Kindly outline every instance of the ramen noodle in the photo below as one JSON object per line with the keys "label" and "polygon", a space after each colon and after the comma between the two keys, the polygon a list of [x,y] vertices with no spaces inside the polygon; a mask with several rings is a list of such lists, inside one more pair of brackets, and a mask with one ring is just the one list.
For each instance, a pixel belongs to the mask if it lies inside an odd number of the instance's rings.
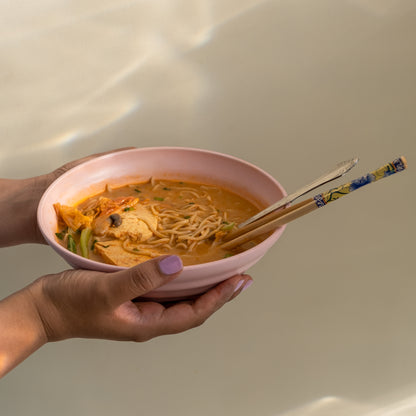
{"label": "ramen noodle", "polygon": [[54,205],[58,218],[58,229],[56,235],[60,243],[72,251],[94,260],[125,267],[129,267],[161,255],[170,254],[180,255],[185,266],[218,260],[235,254],[247,247],[236,250],[225,250],[220,247],[222,239],[240,223],[259,212],[260,208],[254,203],[221,187],[177,181],[151,179],[146,183],[134,184],[114,189],[107,187],[104,192],[86,199],[75,206],[66,206],[58,203]]}

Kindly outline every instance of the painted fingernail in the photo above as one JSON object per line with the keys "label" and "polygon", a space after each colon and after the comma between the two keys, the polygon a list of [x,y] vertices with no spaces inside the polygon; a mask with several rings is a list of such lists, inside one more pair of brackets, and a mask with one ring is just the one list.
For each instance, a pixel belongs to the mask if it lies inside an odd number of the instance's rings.
{"label": "painted fingernail", "polygon": [[244,280],[240,280],[234,290],[234,293],[238,291],[244,283]]}
{"label": "painted fingernail", "polygon": [[246,281],[244,279],[240,281],[239,281],[235,289],[234,288],[234,293],[238,291],[241,287],[242,288],[241,290],[243,291],[249,287],[250,287],[253,282],[253,280],[250,280]]}
{"label": "painted fingernail", "polygon": [[243,287],[242,290],[243,291],[250,287],[252,285],[253,281],[254,280],[248,280]]}
{"label": "painted fingernail", "polygon": [[183,267],[182,261],[181,261],[180,257],[174,255],[163,258],[159,261],[158,265],[160,272],[166,275],[169,275],[177,273],[181,271]]}

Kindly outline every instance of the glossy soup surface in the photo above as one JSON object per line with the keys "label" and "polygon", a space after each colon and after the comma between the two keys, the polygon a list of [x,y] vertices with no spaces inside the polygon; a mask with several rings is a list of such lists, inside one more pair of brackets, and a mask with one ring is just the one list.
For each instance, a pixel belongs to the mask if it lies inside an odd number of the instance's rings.
{"label": "glossy soup surface", "polygon": [[[82,214],[91,218],[91,234],[88,239],[88,257],[94,260],[129,267],[158,255],[175,254],[180,255],[185,266],[218,260],[238,253],[242,248],[232,251],[220,248],[221,239],[237,225],[257,213],[261,208],[241,196],[220,187],[177,181],[153,180],[146,183],[134,184],[115,189],[109,189],[83,201],[76,207]],[[68,225],[61,217],[60,226],[57,234],[62,244],[68,247]],[[82,226],[78,231],[69,229],[75,244],[75,250],[80,254],[79,246]],[[108,206],[108,200],[115,201],[115,206]],[[133,224],[132,229],[128,229],[127,224]],[[103,209],[103,201],[107,204]]]}

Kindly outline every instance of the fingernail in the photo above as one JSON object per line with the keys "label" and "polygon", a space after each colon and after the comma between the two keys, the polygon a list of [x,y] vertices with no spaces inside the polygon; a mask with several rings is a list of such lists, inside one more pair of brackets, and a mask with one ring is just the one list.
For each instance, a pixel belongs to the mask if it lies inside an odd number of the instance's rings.
{"label": "fingernail", "polygon": [[169,275],[177,273],[181,271],[183,267],[182,261],[181,261],[180,257],[174,255],[163,258],[159,261],[158,265],[160,272],[166,275]]}
{"label": "fingernail", "polygon": [[237,292],[241,287],[244,283],[244,280],[240,280],[234,290],[234,292]]}
{"label": "fingernail", "polygon": [[242,291],[246,290],[248,288],[252,285],[253,281],[254,280],[248,280],[244,286],[243,285]]}
{"label": "fingernail", "polygon": [[[243,291],[249,287],[250,287],[253,282],[253,280],[249,280],[245,282],[244,278],[243,280],[239,281],[239,282],[234,290],[234,292],[237,292],[242,286],[242,291]],[[244,283],[244,287],[243,285]]]}

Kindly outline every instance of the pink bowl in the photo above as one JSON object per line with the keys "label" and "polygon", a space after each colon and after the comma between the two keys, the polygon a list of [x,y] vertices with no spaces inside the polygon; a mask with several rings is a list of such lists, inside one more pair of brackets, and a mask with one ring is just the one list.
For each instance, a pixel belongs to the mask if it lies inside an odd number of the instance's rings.
{"label": "pink bowl", "polygon": [[[231,156],[210,151],[198,149],[174,147],[159,147],[126,150],[95,158],[68,171],[51,184],[44,194],[39,204],[37,214],[39,227],[48,244],[73,267],[108,272],[117,271],[124,268],[90,260],[75,254],[66,249],[56,241],[57,220],[53,204],[57,202],[67,205],[75,204],[86,197],[104,190],[106,184],[113,186],[120,186],[131,183],[145,181],[152,176],[162,179],[173,179],[203,182],[222,186],[244,196],[250,196],[262,204],[269,205],[286,196],[285,190],[273,177],[252,164]],[[261,243],[246,251],[228,258],[198,265],[186,266],[178,278],[159,288],[146,294],[144,298],[158,300],[175,300],[190,297],[204,292],[215,285],[233,275],[245,272],[262,258],[283,233],[285,227],[281,227]]]}

